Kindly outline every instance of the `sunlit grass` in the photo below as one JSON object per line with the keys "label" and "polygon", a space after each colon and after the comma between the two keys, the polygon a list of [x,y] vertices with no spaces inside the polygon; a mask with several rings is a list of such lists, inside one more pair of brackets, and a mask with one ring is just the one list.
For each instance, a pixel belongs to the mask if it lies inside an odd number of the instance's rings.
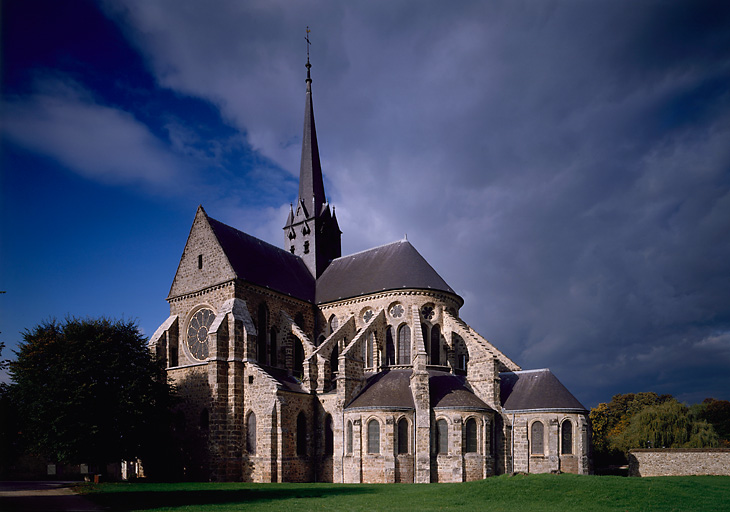
{"label": "sunlit grass", "polygon": [[112,510],[183,511],[284,510],[298,511],[321,510],[375,511],[482,510],[511,512],[520,511],[645,511],[730,510],[730,477],[676,477],[628,478],[609,476],[579,476],[566,475],[534,475],[500,476],[477,482],[457,484],[432,484],[424,485],[402,484],[379,485],[301,484],[173,483],[161,484],[148,483],[90,484],[80,487],[93,501]]}

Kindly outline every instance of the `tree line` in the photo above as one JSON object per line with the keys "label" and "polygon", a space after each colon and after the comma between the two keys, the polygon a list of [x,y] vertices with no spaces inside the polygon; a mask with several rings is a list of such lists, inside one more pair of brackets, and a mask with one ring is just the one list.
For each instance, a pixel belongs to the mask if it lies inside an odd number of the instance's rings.
{"label": "tree line", "polygon": [[609,403],[601,403],[590,411],[594,463],[596,467],[626,464],[628,450],[642,448],[697,448],[720,447],[730,448],[730,401],[707,398],[701,403],[688,406],[680,402],[670,395],[659,395],[653,392],[616,394]]}

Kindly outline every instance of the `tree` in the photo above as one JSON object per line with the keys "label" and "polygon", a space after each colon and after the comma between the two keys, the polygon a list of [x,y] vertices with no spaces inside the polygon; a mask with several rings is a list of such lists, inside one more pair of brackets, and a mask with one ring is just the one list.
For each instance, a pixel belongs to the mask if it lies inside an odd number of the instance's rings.
{"label": "tree", "polygon": [[590,411],[589,417],[591,422],[594,459],[596,466],[616,465],[626,463],[625,454],[611,443],[611,439],[622,434],[629,425],[632,417],[645,408],[654,405],[660,404],[673,399],[670,395],[659,395],[653,392],[641,392],[614,395],[609,403],[601,403]]}
{"label": "tree", "polygon": [[628,427],[624,431],[610,439],[611,446],[626,453],[630,450],[637,448],[693,448],[716,447],[718,443],[718,436],[710,424],[705,421],[694,416],[688,407],[673,399],[656,405],[646,407],[631,417]]}
{"label": "tree", "polygon": [[697,416],[711,424],[717,433],[720,439],[720,443],[725,447],[730,447],[730,401],[724,400],[717,400],[713,398],[706,398],[702,403],[695,406]]}
{"label": "tree", "polygon": [[156,452],[169,422],[168,412],[172,402],[171,390],[160,367],[150,356],[145,340],[134,323],[104,319],[82,319],[69,318],[63,323],[49,321],[24,332],[24,340],[17,353],[17,360],[10,363],[11,386],[10,393],[22,431],[24,445],[34,453],[60,463],[96,463],[102,470],[108,462],[150,458]]}

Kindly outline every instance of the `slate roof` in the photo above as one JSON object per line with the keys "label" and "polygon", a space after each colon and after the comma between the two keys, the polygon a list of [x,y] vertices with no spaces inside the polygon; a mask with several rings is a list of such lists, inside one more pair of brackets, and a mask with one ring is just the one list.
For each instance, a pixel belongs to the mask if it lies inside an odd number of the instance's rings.
{"label": "slate roof", "polygon": [[399,369],[395,370],[386,370],[369,377],[364,388],[345,408],[349,409],[356,408],[373,408],[382,409],[386,408],[411,409],[415,408],[410,387],[411,369]]}
{"label": "slate roof", "polygon": [[573,410],[583,412],[587,410],[553,374],[549,369],[540,369],[536,370],[528,370],[499,373],[501,381],[500,396],[503,407],[506,411],[535,410]]}
{"label": "slate roof", "polygon": [[[347,405],[346,409],[362,408],[381,409],[415,409],[412,393],[410,386],[411,369],[384,370],[369,377],[363,390]],[[489,406],[475,395],[467,386],[465,377],[438,370],[428,370],[431,408],[449,408],[491,410]]]}
{"label": "slate roof", "polygon": [[430,404],[432,408],[448,408],[469,409],[492,410],[490,406],[477,397],[467,386],[465,376],[457,375],[442,371],[434,370],[429,370]]}
{"label": "slate roof", "polygon": [[438,290],[447,292],[460,298],[453,290],[407,240],[401,240],[396,242],[333,260],[327,268],[317,280],[315,302],[320,304],[383,291],[409,288]]}
{"label": "slate roof", "polygon": [[237,277],[250,283],[264,287],[310,302],[314,300],[315,281],[302,259],[286,251],[229,226],[212,218],[208,217],[209,222]]}

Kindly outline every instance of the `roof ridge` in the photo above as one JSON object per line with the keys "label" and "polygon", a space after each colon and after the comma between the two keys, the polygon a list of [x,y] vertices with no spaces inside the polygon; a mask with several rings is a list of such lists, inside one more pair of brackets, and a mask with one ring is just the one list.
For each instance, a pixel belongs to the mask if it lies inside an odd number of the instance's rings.
{"label": "roof ridge", "polygon": [[544,372],[548,372],[552,373],[550,369],[548,368],[542,368],[540,369],[536,369],[520,370],[504,372],[500,372],[500,374],[505,373],[513,373],[517,374],[530,373]]}
{"label": "roof ridge", "polygon": [[333,262],[345,259],[351,257],[379,249],[392,245],[405,242],[411,245],[409,241],[405,239],[401,239],[399,240],[387,243],[374,247],[367,249],[362,250],[351,254],[334,259]]}

